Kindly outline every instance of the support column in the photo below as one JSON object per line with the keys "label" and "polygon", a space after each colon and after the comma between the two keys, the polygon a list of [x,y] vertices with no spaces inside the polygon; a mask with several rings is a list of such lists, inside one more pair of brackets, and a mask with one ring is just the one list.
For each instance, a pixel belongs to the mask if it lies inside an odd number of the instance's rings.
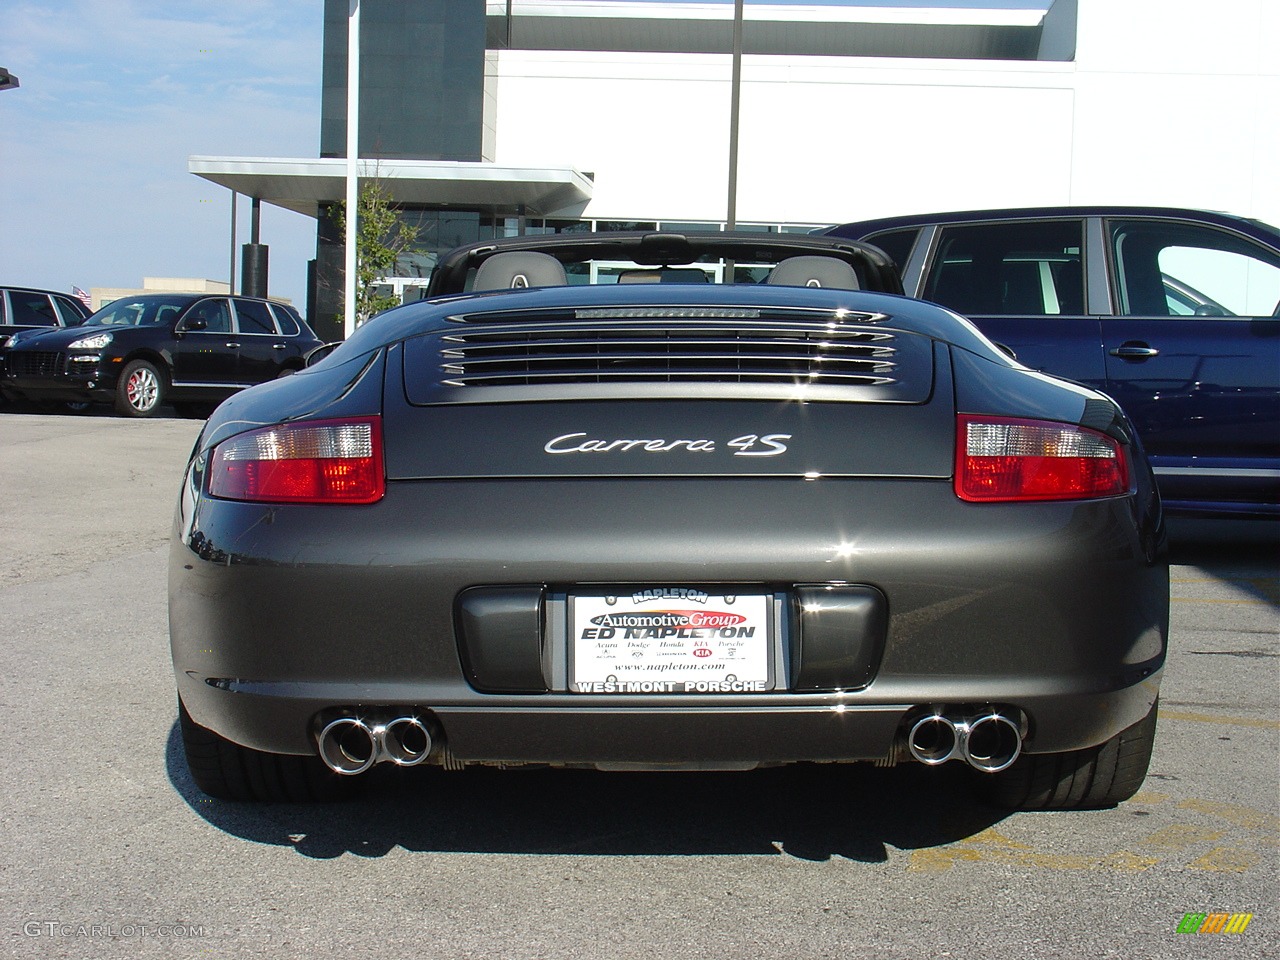
{"label": "support column", "polygon": [[252,200],[251,229],[251,242],[243,246],[242,273],[242,286],[241,293],[246,296],[261,297],[268,297],[268,247],[260,243],[260,225],[261,199],[255,196]]}

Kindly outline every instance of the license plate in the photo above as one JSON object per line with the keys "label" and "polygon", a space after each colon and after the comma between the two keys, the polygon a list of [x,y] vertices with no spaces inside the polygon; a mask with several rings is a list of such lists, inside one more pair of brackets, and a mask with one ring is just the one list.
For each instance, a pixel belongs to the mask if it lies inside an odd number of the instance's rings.
{"label": "license plate", "polygon": [[662,587],[607,594],[577,594],[570,596],[570,690],[583,693],[618,694],[751,693],[773,690],[770,595],[717,595],[690,588]]}

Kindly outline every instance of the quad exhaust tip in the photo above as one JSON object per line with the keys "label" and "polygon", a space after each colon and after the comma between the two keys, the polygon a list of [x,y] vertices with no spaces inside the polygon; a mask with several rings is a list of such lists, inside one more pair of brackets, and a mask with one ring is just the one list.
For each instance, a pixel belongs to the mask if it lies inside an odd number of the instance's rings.
{"label": "quad exhaust tip", "polygon": [[[980,772],[995,773],[1009,768],[1021,754],[1023,737],[1020,719],[990,708],[980,711],[933,708],[912,724],[906,738],[908,749],[914,760],[929,766],[938,766],[952,760],[962,760]],[[436,744],[426,724],[416,715],[403,715],[387,720],[367,720],[352,716],[339,717],[324,725],[317,738],[320,758],[335,773],[349,776],[364,773],[377,763],[388,762],[405,767],[415,766],[427,760]]]}
{"label": "quad exhaust tip", "polygon": [[426,725],[417,716],[405,715],[386,721],[367,721],[361,718],[346,716],[332,720],[321,731],[317,739],[320,758],[334,772],[343,775],[359,775],[380,762],[390,762],[405,767],[417,765],[426,760],[432,751],[433,739]]}
{"label": "quad exhaust tip", "polygon": [[995,773],[1007,769],[1016,761],[1022,750],[1022,730],[1018,720],[996,710],[989,710],[975,714],[968,711],[951,713],[935,708],[911,725],[907,738],[908,749],[915,760],[930,766],[937,766],[954,759],[963,760],[975,769],[985,773]]}

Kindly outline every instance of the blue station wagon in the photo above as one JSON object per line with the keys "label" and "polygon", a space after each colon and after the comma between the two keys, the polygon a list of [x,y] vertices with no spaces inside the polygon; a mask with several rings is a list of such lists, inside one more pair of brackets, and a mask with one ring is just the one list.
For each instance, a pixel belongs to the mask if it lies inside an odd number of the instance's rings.
{"label": "blue station wagon", "polygon": [[1102,389],[1119,402],[1138,427],[1169,512],[1202,516],[1280,516],[1280,230],[1258,221],[1224,214],[1168,208],[1078,207],[974,211],[893,218],[840,225],[828,233],[875,244],[900,264],[906,294],[941,304],[967,317],[1027,366]]}

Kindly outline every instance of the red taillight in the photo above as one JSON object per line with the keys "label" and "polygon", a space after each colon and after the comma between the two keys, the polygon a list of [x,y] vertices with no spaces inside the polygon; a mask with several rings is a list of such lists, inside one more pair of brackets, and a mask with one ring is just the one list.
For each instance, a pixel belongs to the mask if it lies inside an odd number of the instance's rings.
{"label": "red taillight", "polygon": [[235,500],[263,502],[369,504],[381,499],[385,491],[380,419],[375,417],[281,424],[240,434],[218,445],[211,458],[209,488],[211,496]]}
{"label": "red taillight", "polygon": [[1097,431],[1071,424],[1023,419],[962,415],[957,422],[955,492],[962,500],[979,502],[1093,499],[1121,495],[1129,491],[1129,471],[1124,451],[1115,440]]}

